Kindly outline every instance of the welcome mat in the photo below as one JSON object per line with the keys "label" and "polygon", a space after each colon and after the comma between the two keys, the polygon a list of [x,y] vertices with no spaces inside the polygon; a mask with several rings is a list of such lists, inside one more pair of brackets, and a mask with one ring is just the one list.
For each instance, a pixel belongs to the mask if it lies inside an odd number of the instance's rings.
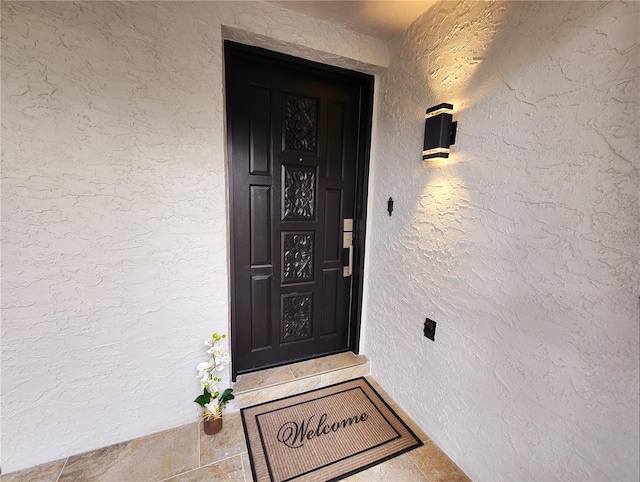
{"label": "welcome mat", "polygon": [[338,480],[397,456],[423,444],[363,377],[342,383],[246,408],[241,411],[254,480],[259,481],[282,482],[291,480],[322,481]]}

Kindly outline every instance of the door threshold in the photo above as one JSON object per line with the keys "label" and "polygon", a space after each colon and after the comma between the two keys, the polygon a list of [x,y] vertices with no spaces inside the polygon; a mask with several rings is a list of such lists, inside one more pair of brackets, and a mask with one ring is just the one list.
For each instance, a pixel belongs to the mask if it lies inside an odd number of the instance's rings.
{"label": "door threshold", "polygon": [[236,399],[231,409],[237,409],[318,388],[355,378],[368,375],[370,370],[369,361],[364,355],[356,355],[350,351],[342,353],[271,368],[238,376],[237,380],[232,386]]}

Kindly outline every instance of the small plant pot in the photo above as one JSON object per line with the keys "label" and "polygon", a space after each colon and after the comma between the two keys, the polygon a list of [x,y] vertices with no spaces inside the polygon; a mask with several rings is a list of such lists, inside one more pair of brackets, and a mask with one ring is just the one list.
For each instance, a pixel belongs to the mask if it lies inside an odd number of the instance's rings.
{"label": "small plant pot", "polygon": [[205,434],[209,435],[213,435],[218,433],[222,430],[223,422],[223,418],[219,418],[215,419],[208,420],[203,422],[204,430]]}

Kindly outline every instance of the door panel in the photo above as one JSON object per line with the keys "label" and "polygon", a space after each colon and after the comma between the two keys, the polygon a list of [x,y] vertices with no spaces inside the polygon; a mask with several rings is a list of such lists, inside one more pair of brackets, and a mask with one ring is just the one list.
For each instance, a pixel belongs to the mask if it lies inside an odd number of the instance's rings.
{"label": "door panel", "polygon": [[342,211],[342,190],[338,189],[325,189],[325,227],[324,246],[325,262],[340,262],[340,255],[342,244],[342,224],[343,219],[341,215]]}
{"label": "door panel", "polygon": [[352,310],[352,277],[344,277],[342,269],[343,220],[355,218],[356,175],[360,142],[362,82],[258,56],[241,49],[237,53],[227,48],[227,109],[229,140],[232,242],[232,334],[234,375],[266,367],[352,349],[354,344]]}
{"label": "door panel", "polygon": [[271,93],[270,89],[253,85],[249,86],[251,100],[250,105],[250,129],[249,138],[251,142],[250,149],[250,174],[263,175],[270,175],[271,159],[270,119]]}

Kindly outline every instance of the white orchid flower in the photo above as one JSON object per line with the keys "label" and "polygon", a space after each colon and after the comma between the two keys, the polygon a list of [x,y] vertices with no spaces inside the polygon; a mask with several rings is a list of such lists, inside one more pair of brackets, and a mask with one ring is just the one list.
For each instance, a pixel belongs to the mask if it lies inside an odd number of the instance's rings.
{"label": "white orchid flower", "polygon": [[197,365],[198,375],[198,377],[203,377],[208,376],[210,371],[213,366],[212,362],[211,364],[212,359],[208,362],[202,362]]}
{"label": "white orchid flower", "polygon": [[205,405],[205,408],[209,410],[210,412],[214,414],[218,414],[220,409],[219,406],[218,400],[214,398],[209,403]]}
{"label": "white orchid flower", "polygon": [[213,364],[211,359],[209,362],[202,362],[197,365],[197,369],[199,373],[198,377],[199,376],[203,376],[203,374],[208,372],[211,368],[212,368]]}
{"label": "white orchid flower", "polygon": [[225,352],[223,348],[218,346],[213,346],[206,352],[209,354],[213,354],[214,356],[218,356],[224,354]]}
{"label": "white orchid flower", "polygon": [[215,371],[222,371],[229,364],[230,358],[228,353],[224,353],[220,355],[221,356],[215,358],[215,368],[214,366]]}
{"label": "white orchid flower", "polygon": [[211,385],[212,380],[211,375],[209,372],[205,372],[202,377],[200,381],[201,385],[201,390],[203,390]]}
{"label": "white orchid flower", "polygon": [[207,352],[210,356],[208,361],[202,362],[197,365],[198,375],[201,385],[201,389],[204,393],[195,400],[199,404],[203,403],[205,398],[211,397],[210,403],[204,405],[202,414],[204,420],[209,420],[213,418],[219,418],[222,414],[222,410],[228,400],[229,396],[225,397],[225,402],[221,404],[217,397],[221,396],[218,390],[217,384],[222,382],[221,378],[213,375],[215,372],[223,370],[230,362],[230,354],[221,346],[216,346],[226,338],[226,334],[220,335],[214,332],[211,336],[204,340],[204,345],[208,347]]}

